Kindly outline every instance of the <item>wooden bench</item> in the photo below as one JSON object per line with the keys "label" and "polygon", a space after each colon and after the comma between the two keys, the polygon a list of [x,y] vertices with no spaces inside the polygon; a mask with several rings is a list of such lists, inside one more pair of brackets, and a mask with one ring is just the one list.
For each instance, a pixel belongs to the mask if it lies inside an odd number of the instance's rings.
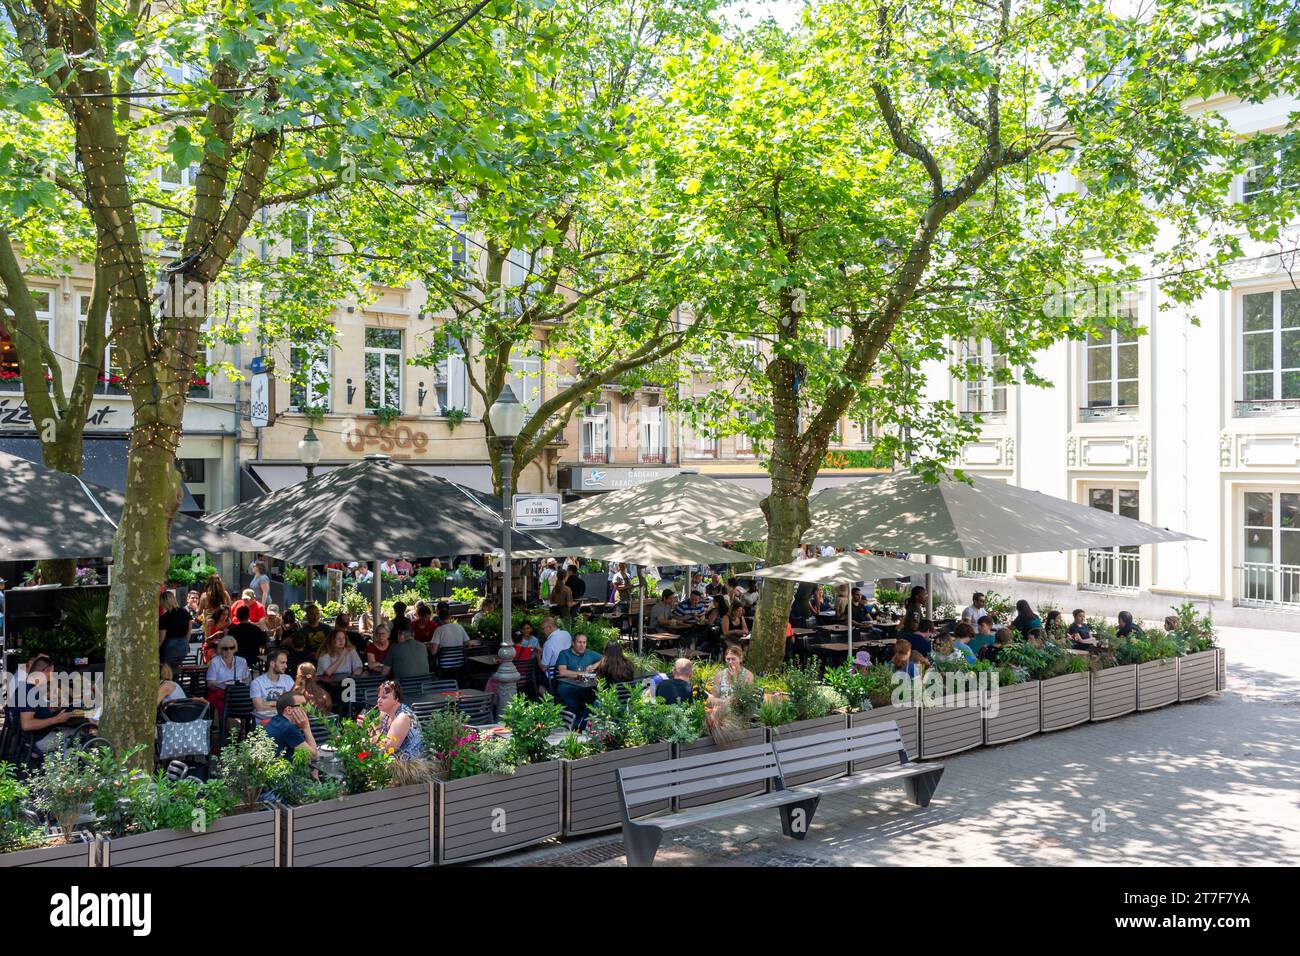
{"label": "wooden bench", "polygon": [[[762,809],[779,809],[783,834],[794,839],[805,839],[822,794],[902,782],[910,803],[927,807],[943,773],[943,764],[917,764],[909,762],[901,732],[895,722],[859,726],[680,759],[617,769],[617,776],[628,866],[651,866],[665,831]],[[768,782],[772,789],[768,794],[728,800],[693,809],[636,820],[631,817],[634,809],[654,802],[759,782]],[[818,783],[786,787],[785,776],[836,767],[850,768],[854,762],[895,752],[900,763]]]}
{"label": "wooden bench", "polygon": [[899,765],[877,768],[821,782],[801,784],[795,789],[820,795],[899,782],[903,784],[909,801],[921,807],[927,807],[944,771],[944,764],[932,763],[918,764],[909,761],[900,729],[895,722],[880,722],[804,736],[779,738],[772,743],[783,774],[787,776],[846,766],[849,770],[855,762],[897,753]]}
{"label": "wooden bench", "polygon": [[[815,793],[784,789],[779,763],[770,743],[690,757],[617,769],[617,779],[628,866],[650,866],[667,830],[743,813],[774,808],[779,810],[784,834],[801,840],[806,834],[806,827],[797,822],[810,817],[819,798]],[[634,821],[631,813],[636,807],[734,786],[771,783],[771,792]]]}

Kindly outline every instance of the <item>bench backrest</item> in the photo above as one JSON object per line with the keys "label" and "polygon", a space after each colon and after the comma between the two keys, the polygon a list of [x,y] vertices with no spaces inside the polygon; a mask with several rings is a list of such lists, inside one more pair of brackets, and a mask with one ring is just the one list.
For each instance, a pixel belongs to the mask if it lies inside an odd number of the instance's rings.
{"label": "bench backrest", "polygon": [[841,728],[821,733],[803,736],[782,738],[778,736],[773,744],[783,777],[787,777],[806,772],[827,769],[888,754],[897,754],[902,765],[908,762],[905,745],[897,724],[891,721],[867,724],[850,728]]}
{"label": "bench backrest", "polygon": [[771,780],[779,784],[781,775],[779,764],[770,744],[760,744],[660,762],[619,768],[617,774],[620,796],[626,809],[662,801],[671,797],[686,797],[714,790]]}

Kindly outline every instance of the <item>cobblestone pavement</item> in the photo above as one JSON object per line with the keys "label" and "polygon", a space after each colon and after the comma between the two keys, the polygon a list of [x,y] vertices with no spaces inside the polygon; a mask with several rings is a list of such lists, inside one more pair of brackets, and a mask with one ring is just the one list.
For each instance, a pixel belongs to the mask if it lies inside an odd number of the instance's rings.
{"label": "cobblestone pavement", "polygon": [[[786,866],[839,865],[1300,865],[1300,618],[1294,632],[1223,628],[1220,633],[1228,658],[1228,690],[1220,695],[945,758],[945,775],[929,808],[919,809],[904,801],[901,787],[824,797],[807,840],[799,842],[782,837],[776,813],[753,814],[667,835],[656,865]],[[624,866],[621,839],[617,833],[544,846],[492,861],[488,865],[573,866]]]}

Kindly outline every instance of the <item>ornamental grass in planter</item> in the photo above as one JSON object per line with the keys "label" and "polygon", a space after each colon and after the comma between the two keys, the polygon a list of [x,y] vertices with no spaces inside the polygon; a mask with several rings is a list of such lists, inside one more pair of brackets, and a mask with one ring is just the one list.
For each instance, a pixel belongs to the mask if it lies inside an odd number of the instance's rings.
{"label": "ornamental grass in planter", "polygon": [[[589,712],[585,742],[575,735],[567,737],[563,748],[565,789],[564,810],[564,835],[574,835],[614,829],[622,825],[616,775],[618,768],[671,759],[674,744],[695,742],[705,727],[705,706],[703,702],[671,705],[654,698],[648,700],[639,694],[620,695],[618,686],[602,682]],[[670,800],[637,808],[640,816],[670,810]]]}
{"label": "ornamental grass in planter", "polygon": [[464,724],[454,709],[435,716],[424,735],[425,747],[434,764],[435,780],[437,862],[444,863],[476,859],[518,849],[561,834],[562,824],[562,768],[547,737],[563,725],[559,703],[549,699],[535,703],[518,694],[501,714],[510,736],[484,735]]}

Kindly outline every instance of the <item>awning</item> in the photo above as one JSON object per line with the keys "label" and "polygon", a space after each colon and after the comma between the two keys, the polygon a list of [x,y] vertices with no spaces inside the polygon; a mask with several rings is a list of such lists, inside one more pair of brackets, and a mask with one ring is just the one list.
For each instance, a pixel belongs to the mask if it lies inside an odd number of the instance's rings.
{"label": "awning", "polygon": [[[125,493],[129,442],[128,436],[87,436],[83,440],[83,470],[80,477],[86,482]],[[42,465],[44,460],[41,443],[37,437],[0,435],[0,451]],[[204,513],[182,481],[181,513],[200,515]]]}
{"label": "awning", "polygon": [[[732,475],[731,474],[710,474],[710,477],[736,484],[765,496],[769,495],[771,488],[771,478],[766,475]],[[860,472],[843,474],[829,473],[819,473],[814,480],[812,493],[831,487],[835,487],[861,480],[866,476]]]}
{"label": "awning", "polygon": [[[492,470],[489,464],[461,464],[429,463],[402,460],[403,464],[410,465],[428,473],[481,492],[492,493]],[[272,492],[300,483],[306,479],[306,467],[296,462],[250,462],[247,467],[259,483]],[[313,473],[319,476],[342,467],[350,463],[318,464]],[[241,494],[246,490],[252,490],[241,487]]]}

